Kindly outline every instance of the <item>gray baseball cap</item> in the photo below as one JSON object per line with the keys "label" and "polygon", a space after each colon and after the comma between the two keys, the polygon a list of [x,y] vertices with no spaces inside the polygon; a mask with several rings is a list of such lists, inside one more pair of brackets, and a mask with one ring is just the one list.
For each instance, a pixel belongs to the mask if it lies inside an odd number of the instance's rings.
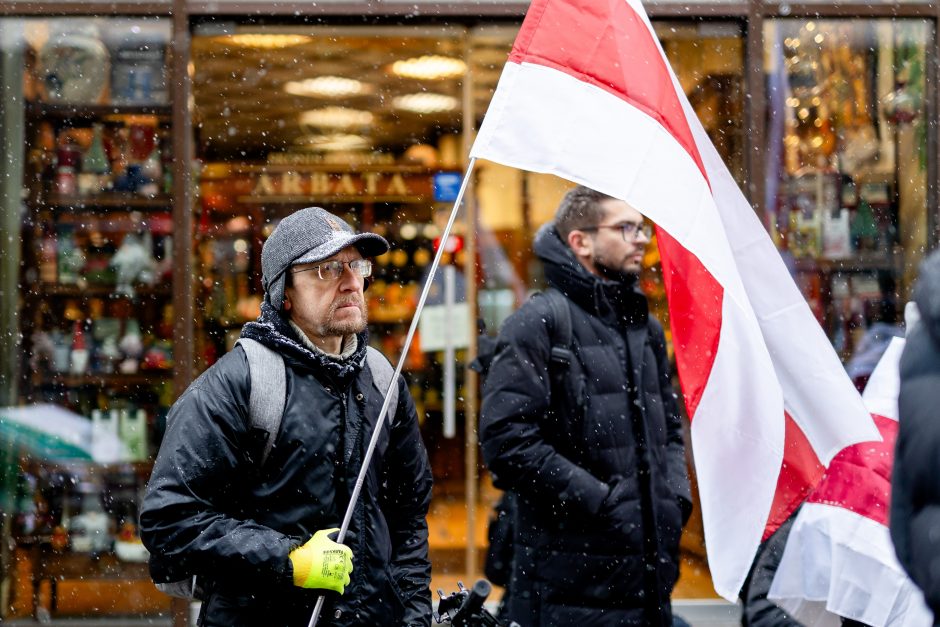
{"label": "gray baseball cap", "polygon": [[262,247],[261,263],[262,267],[262,282],[267,301],[278,310],[282,308],[284,296],[285,273],[291,265],[321,261],[350,246],[355,246],[365,258],[383,254],[389,250],[389,244],[382,236],[368,232],[356,233],[347,222],[319,207],[309,207],[300,210],[281,220]]}

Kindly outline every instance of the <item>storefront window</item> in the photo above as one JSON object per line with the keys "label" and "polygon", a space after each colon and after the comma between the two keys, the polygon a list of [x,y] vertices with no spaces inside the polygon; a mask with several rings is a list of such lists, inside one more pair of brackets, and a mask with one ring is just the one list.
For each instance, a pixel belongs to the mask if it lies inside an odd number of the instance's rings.
{"label": "storefront window", "polygon": [[924,115],[926,48],[933,39],[929,23],[917,20],[855,20],[775,20],[765,27],[765,62],[768,93],[767,223],[811,307],[860,386],[871,372],[860,364],[859,348],[866,333],[898,333],[899,313],[908,299],[918,265],[927,245],[927,122]]}
{"label": "storefront window", "polygon": [[[173,338],[172,263],[173,226],[168,163],[172,163],[168,63],[169,19],[103,18],[22,19],[0,19],[0,127],[4,148],[0,180],[3,250],[2,337],[4,404],[24,407],[0,409],[0,507],[4,515],[2,561],[4,579],[15,562],[17,577],[4,581],[5,613],[43,618],[92,613],[153,614],[169,610],[169,599],[156,591],[149,577],[146,552],[136,531],[138,492],[145,484],[161,426],[172,399]],[[88,584],[100,592],[93,598],[80,592]]]}

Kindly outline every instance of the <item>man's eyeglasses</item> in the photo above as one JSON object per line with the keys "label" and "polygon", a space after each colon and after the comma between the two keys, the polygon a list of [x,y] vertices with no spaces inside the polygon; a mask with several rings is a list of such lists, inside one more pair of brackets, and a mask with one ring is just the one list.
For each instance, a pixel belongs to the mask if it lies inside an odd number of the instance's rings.
{"label": "man's eyeglasses", "polygon": [[371,277],[372,271],[372,261],[365,259],[355,259],[347,262],[336,260],[325,262],[318,265],[292,271],[293,274],[316,270],[320,279],[326,281],[334,281],[340,278],[344,271],[344,267],[348,265],[351,270],[363,278]]}
{"label": "man's eyeglasses", "polygon": [[624,241],[634,241],[638,240],[641,233],[649,241],[652,235],[652,227],[647,223],[624,222],[619,224],[611,225],[599,225],[591,227],[584,227],[576,230],[588,232],[596,231],[603,228],[616,229],[620,230]]}

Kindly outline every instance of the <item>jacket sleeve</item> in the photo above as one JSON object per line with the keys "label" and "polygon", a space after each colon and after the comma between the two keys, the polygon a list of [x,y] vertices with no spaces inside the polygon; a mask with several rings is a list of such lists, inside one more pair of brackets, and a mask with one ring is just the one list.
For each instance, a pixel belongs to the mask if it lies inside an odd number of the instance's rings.
{"label": "jacket sleeve", "polygon": [[681,418],[676,395],[673,385],[663,329],[658,323],[653,323],[650,330],[651,345],[656,356],[658,372],[660,379],[660,388],[667,428],[666,438],[667,482],[678,499],[683,515],[683,524],[687,523],[692,511],[691,492]]}
{"label": "jacket sleeve", "polygon": [[428,456],[419,432],[417,414],[413,400],[403,379],[399,377],[399,401],[394,422],[391,428],[389,446],[383,463],[383,478],[386,488],[382,494],[382,509],[388,523],[392,546],[391,573],[406,608],[402,625],[430,625],[432,607],[430,589],[431,567],[428,554],[428,535],[427,514],[431,498],[432,478]]}
{"label": "jacket sleeve", "polygon": [[940,385],[940,354],[923,325],[918,325],[909,336],[901,361],[901,382],[899,398],[899,428],[892,482],[890,530],[900,562],[916,585],[922,589],[928,605],[936,611],[940,606],[940,579],[935,575],[940,569],[940,490],[937,486],[937,478],[940,474],[940,456],[936,453],[940,445],[940,428],[938,424],[936,407]]}
{"label": "jacket sleeve", "polygon": [[[290,581],[292,574],[287,556],[294,543],[288,536],[239,516],[238,494],[252,465],[244,452],[250,449],[246,413],[249,382],[246,360],[241,350],[231,353],[197,380],[172,407],[167,418],[167,430],[160,448],[142,505],[140,520],[141,539],[151,554],[151,572],[156,581],[175,581],[197,574],[224,575],[246,581]],[[232,396],[242,393],[244,402],[236,402]],[[238,367],[237,359],[244,361],[243,374]]]}
{"label": "jacket sleeve", "polygon": [[546,319],[551,317],[547,309],[543,312],[536,308],[537,301],[530,301],[503,323],[495,356],[485,380],[480,421],[482,453],[497,486],[505,490],[511,490],[521,497],[549,505],[554,504],[590,515],[596,515],[609,491],[609,486],[565,457],[544,439],[539,427],[551,403],[549,367],[551,339]]}
{"label": "jacket sleeve", "polygon": [[801,627],[801,623],[792,618],[786,611],[768,599],[768,595],[781,560],[789,533],[796,516],[795,511],[760,547],[749,574],[741,590],[742,610],[742,626],[747,627]]}

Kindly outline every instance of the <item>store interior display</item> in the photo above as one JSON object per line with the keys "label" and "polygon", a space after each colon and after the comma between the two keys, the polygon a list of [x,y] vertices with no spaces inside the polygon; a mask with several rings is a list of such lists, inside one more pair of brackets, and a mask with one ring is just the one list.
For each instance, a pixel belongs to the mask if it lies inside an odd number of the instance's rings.
{"label": "store interior display", "polygon": [[[926,28],[923,22],[778,20],[766,28],[770,135],[781,144],[771,148],[767,178],[774,193],[768,208],[771,231],[806,298],[843,360],[850,358],[866,328],[875,322],[895,323],[912,285],[907,271],[923,254],[924,234],[910,229],[907,216],[923,212],[926,171],[923,153],[926,147],[922,119]],[[877,321],[862,312],[881,311]]]}
{"label": "store interior display", "polygon": [[173,256],[171,110],[167,102],[168,20],[65,18],[27,21],[24,84],[24,218],[22,232],[22,302],[23,356],[20,399],[31,408],[48,402],[72,411],[90,426],[92,452],[112,441],[120,444],[112,465],[92,461],[64,464],[55,458],[24,457],[20,465],[14,532],[18,558],[28,564],[34,588],[28,612],[40,617],[59,613],[57,592],[67,589],[73,579],[101,581],[115,598],[129,581],[139,582],[152,611],[164,611],[167,605],[147,577],[144,551],[136,532],[136,503],[156,451],[172,396],[171,382],[174,364],[172,266]]}

